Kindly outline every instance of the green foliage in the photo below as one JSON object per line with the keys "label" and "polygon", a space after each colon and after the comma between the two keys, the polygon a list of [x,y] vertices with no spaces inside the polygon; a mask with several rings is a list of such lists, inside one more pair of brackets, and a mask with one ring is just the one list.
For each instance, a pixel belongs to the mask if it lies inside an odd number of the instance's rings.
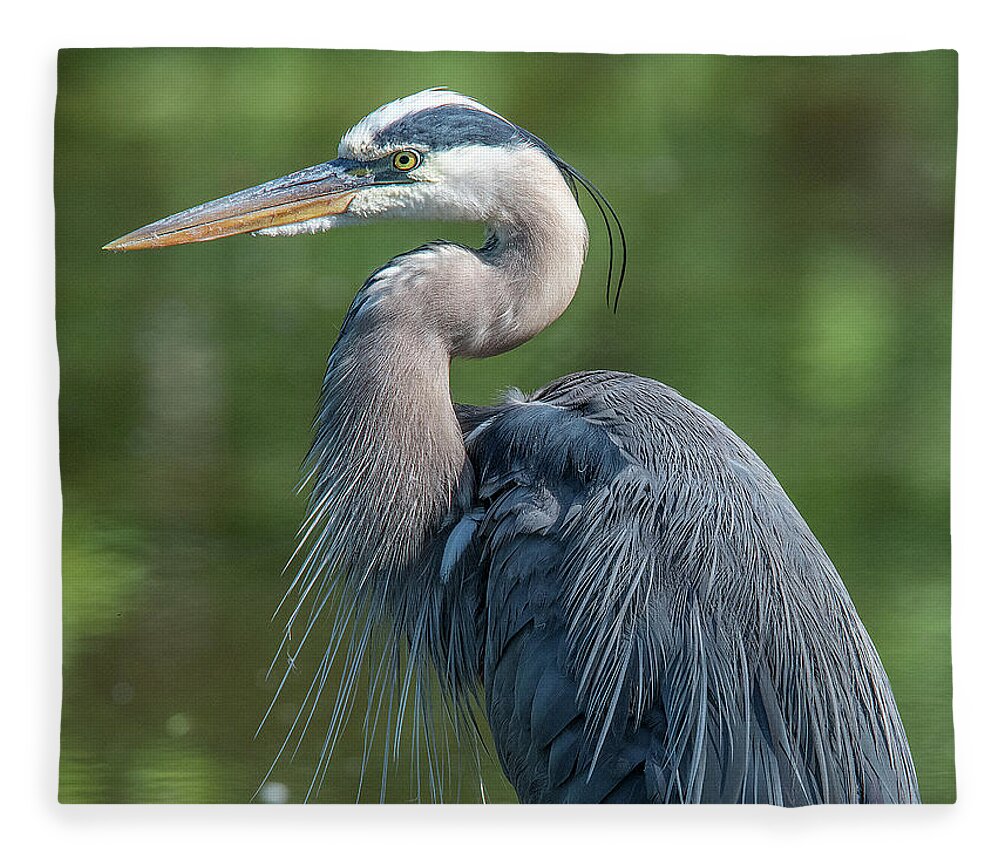
{"label": "green foliage", "polygon": [[[603,306],[606,251],[595,212],[591,256],[577,298],[562,320],[527,345],[494,360],[455,363],[453,386],[457,400],[485,403],[510,384],[530,389],[571,370],[609,366],[659,378],[718,415],[751,443],[778,476],[840,569],[887,665],[912,743],[925,801],[954,799],[950,697],[948,488],[950,308],[957,58],[949,52],[822,58],[343,52],[264,50],[72,50],[60,54],[55,171],[62,462],[67,514],[64,554],[66,672],[60,799],[67,801],[248,801],[269,764],[290,714],[281,708],[259,742],[250,740],[275,684],[262,678],[278,636],[266,623],[284,585],[278,580],[303,507],[293,491],[326,358],[344,311],[366,274],[390,256],[435,237],[477,241],[473,228],[407,222],[282,241],[249,238],[126,255],[100,253],[103,243],[163,215],[332,157],[340,134],[358,118],[388,100],[439,83],[469,93],[539,135],[600,186],[618,210],[629,233],[630,271],[617,317]],[[360,725],[355,725],[319,799],[354,800]],[[301,800],[321,743],[318,731],[274,776]],[[512,799],[494,765],[486,765],[491,798]],[[406,764],[402,765],[390,798],[411,798]]]}

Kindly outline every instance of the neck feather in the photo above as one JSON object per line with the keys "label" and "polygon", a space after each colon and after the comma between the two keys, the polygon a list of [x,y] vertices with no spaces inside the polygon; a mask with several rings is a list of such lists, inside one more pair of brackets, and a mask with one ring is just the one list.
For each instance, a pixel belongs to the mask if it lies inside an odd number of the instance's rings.
{"label": "neck feather", "polygon": [[451,399],[448,370],[454,355],[478,357],[500,354],[528,340],[564,312],[576,289],[587,246],[586,224],[569,189],[554,167],[541,181],[503,183],[508,197],[500,200],[488,220],[487,241],[480,250],[444,243],[430,245],[395,259],[369,279],[354,301],[329,361],[307,474],[313,481],[309,515],[304,528],[318,566],[310,576],[336,576],[356,585],[374,578],[381,588],[386,578],[403,576],[456,507],[456,496],[466,464],[464,443]]}
{"label": "neck feather", "polygon": [[588,228],[574,197],[560,173],[541,151],[533,150],[528,157],[545,160],[545,170],[518,165],[499,184],[503,190],[492,214],[487,220],[487,239],[482,249],[469,253],[445,274],[447,290],[438,301],[428,303],[437,313],[433,322],[450,334],[453,353],[469,357],[490,357],[519,346],[551,324],[565,311],[576,292],[588,245]]}
{"label": "neck feather", "polygon": [[387,325],[383,314],[359,319],[353,328],[343,333],[331,355],[316,423],[316,437],[309,459],[309,477],[314,478],[309,517],[317,520],[328,546],[324,556],[360,582],[376,571],[399,571],[417,556],[432,524],[440,521],[452,506],[465,455],[460,429],[449,397],[449,355],[442,345],[402,320]]}

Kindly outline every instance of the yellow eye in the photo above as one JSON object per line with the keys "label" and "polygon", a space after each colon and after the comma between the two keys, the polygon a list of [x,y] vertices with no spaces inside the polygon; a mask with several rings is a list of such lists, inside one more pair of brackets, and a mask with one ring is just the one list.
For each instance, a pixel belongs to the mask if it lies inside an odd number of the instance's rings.
{"label": "yellow eye", "polygon": [[393,155],[392,164],[396,170],[405,172],[413,169],[420,163],[420,157],[417,152],[410,150],[401,150]]}

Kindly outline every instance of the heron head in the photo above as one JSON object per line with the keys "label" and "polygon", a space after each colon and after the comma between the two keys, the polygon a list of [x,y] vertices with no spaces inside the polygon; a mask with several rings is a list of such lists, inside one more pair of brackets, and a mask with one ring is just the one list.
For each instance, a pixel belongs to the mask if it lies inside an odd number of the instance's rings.
{"label": "heron head", "polygon": [[346,133],[340,143],[337,158],[193,208],[145,226],[104,246],[108,250],[132,250],[211,240],[237,234],[290,235],[322,231],[335,226],[384,217],[403,217],[459,221],[488,221],[516,218],[516,208],[531,204],[531,197],[556,190],[564,195],[574,173],[542,141],[472,99],[445,89],[431,89],[391,102],[375,110]]}

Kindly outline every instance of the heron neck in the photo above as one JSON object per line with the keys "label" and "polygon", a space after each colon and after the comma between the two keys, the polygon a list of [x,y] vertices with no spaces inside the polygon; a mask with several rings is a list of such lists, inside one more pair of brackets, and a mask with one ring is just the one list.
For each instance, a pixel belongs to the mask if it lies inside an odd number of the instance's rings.
{"label": "heron neck", "polygon": [[539,333],[563,314],[575,294],[587,248],[586,225],[571,198],[571,208],[550,205],[547,211],[532,211],[530,220],[522,216],[515,220],[494,222],[488,226],[486,243],[476,253],[478,265],[472,264],[472,284],[468,290],[472,303],[458,302],[465,314],[465,325],[457,326],[454,353],[467,357],[486,357],[499,354],[519,346]]}
{"label": "heron neck", "polygon": [[513,349],[541,332],[565,311],[576,292],[588,245],[587,223],[562,176],[554,168],[540,181],[537,172],[530,181],[511,180],[505,187],[510,196],[487,225],[486,240],[482,248],[470,254],[471,259],[457,280],[458,290],[451,295],[453,328],[451,333],[454,354],[470,357],[488,357]]}
{"label": "heron neck", "polygon": [[385,578],[396,579],[418,557],[432,530],[451,510],[466,457],[463,440],[449,394],[449,353],[431,338],[417,339],[415,327],[389,324],[370,315],[354,319],[332,351],[322,391],[313,446],[307,462],[307,479],[313,479],[307,524],[325,548],[326,563],[339,568],[349,585],[390,590]]}
{"label": "heron neck", "polygon": [[309,475],[315,477],[310,515],[324,521],[335,556],[355,570],[402,569],[419,553],[429,534],[452,508],[466,460],[464,443],[450,395],[450,364],[453,356],[485,357],[513,349],[542,330],[564,312],[575,292],[587,247],[586,224],[569,190],[554,168],[555,182],[511,187],[512,198],[499,211],[517,213],[490,218],[485,245],[480,250],[449,243],[432,244],[394,259],[370,278],[354,301],[332,353],[324,382]]}
{"label": "heron neck", "polygon": [[449,355],[476,358],[495,356],[523,344],[557,319],[566,310],[576,291],[588,244],[587,226],[574,197],[558,170],[548,162],[546,170],[511,176],[496,184],[503,191],[486,216],[486,240],[480,249],[449,243],[435,243],[399,257],[370,279],[360,297],[363,311],[377,318],[381,329],[394,329],[418,342],[430,339],[442,345]]}

